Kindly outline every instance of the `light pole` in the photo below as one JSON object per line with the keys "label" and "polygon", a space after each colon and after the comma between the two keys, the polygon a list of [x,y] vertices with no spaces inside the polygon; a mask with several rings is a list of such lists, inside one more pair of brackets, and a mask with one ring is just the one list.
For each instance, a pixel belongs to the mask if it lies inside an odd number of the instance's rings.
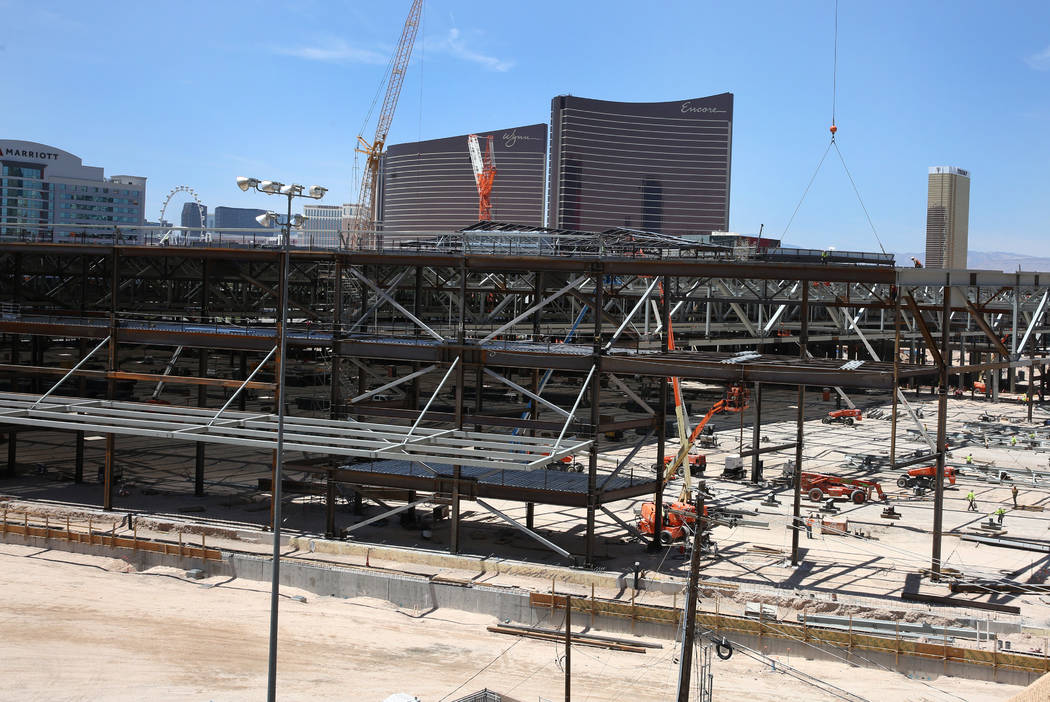
{"label": "light pole", "polygon": [[269,211],[255,219],[264,226],[279,224],[282,228],[281,256],[282,260],[278,325],[278,379],[275,391],[275,398],[278,410],[277,427],[277,438],[272,489],[273,503],[273,542],[267,695],[268,702],[276,702],[277,633],[278,629],[281,520],[281,493],[282,481],[285,405],[285,372],[287,305],[290,249],[290,233],[292,228],[302,228],[307,218],[300,215],[292,216],[291,211],[293,198],[321,199],[327,191],[323,186],[313,185],[308,188],[297,184],[286,185],[276,181],[261,181],[255,178],[237,177],[236,182],[241,191],[255,190],[270,195],[279,195],[287,197],[287,212],[285,222],[280,222],[276,213]]}

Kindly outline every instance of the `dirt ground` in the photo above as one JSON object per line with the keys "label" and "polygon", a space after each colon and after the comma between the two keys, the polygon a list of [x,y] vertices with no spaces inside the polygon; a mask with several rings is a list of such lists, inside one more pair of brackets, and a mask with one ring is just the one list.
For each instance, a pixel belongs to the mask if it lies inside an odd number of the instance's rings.
{"label": "dirt ground", "polygon": [[[123,561],[7,544],[0,546],[0,594],[5,604],[0,619],[0,657],[4,678],[0,700],[260,700],[265,694],[269,597],[266,584],[221,578],[192,581],[172,567],[135,572]],[[563,699],[561,644],[503,636],[485,631],[492,618],[448,610],[413,613],[376,600],[325,598],[288,588],[282,590],[278,698],[285,700],[341,699],[379,702],[397,691],[414,695],[424,702],[447,702],[485,687],[522,702]],[[573,700],[671,699],[676,680],[675,650],[665,641],[644,655],[576,646],[572,658]],[[943,677],[927,681],[835,663],[807,661],[803,656],[785,656],[781,661],[873,702],[963,700],[974,702],[1003,700],[1020,691],[1018,687]],[[815,702],[836,698],[737,653],[730,661],[713,660],[715,700],[727,702],[762,699]],[[559,622],[536,621],[535,625],[556,628]]]}

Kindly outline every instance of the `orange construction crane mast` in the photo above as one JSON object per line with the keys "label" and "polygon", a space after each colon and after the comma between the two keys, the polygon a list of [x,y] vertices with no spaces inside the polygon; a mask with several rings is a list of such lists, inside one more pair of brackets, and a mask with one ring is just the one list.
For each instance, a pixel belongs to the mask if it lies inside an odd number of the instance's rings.
{"label": "orange construction crane mast", "polygon": [[496,172],[493,146],[494,140],[493,134],[484,137],[487,141],[486,148],[483,154],[479,142],[479,137],[475,134],[470,134],[468,138],[468,147],[479,198],[479,221],[492,220],[491,193]]}
{"label": "orange construction crane mast", "polygon": [[397,104],[411,55],[420,20],[423,0],[414,0],[403,28],[400,40],[391,62],[386,92],[373,139],[370,143],[359,134],[360,147],[355,150],[367,156],[355,212],[348,232],[344,232],[344,246],[355,247],[369,244],[375,228],[376,212],[376,187],[379,171],[379,164]]}

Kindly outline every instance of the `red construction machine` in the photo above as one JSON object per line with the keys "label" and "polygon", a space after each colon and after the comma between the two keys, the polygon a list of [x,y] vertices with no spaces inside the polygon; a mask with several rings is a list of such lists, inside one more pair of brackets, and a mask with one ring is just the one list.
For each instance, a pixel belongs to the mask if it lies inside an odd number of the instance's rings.
{"label": "red construction machine", "polygon": [[[694,505],[681,502],[675,502],[663,507],[663,524],[659,534],[660,544],[667,545],[682,538],[692,531],[687,532],[686,525],[693,526],[696,521],[696,509]],[[638,524],[639,531],[647,535],[652,535],[656,532],[655,527],[655,503],[648,502],[642,504],[640,520]],[[704,516],[709,515],[706,505],[704,511]]]}
{"label": "red construction machine", "polygon": [[[691,454],[688,460],[690,468],[690,475],[694,477],[701,475],[705,472],[707,465],[706,455],[700,454]],[[671,464],[675,460],[676,456],[665,456],[664,461],[665,468]]]}
{"label": "red construction machine", "polygon": [[[672,457],[665,457],[665,466],[667,470],[665,476],[665,482],[676,478],[678,469],[694,445],[708,423],[715,415],[727,412],[735,413],[744,411],[748,407],[749,389],[739,385],[733,385],[728,388],[723,398],[714,403],[709,410],[693,429],[685,440],[681,442],[681,448],[678,454]],[[695,475],[702,472],[706,467],[706,455],[689,455],[690,474]],[[676,409],[679,416],[679,424],[680,432],[684,434],[685,425],[684,412],[682,405],[679,399],[680,395],[676,393]]]}
{"label": "red construction machine", "polygon": [[873,492],[877,493],[880,500],[887,500],[879,482],[859,479],[850,479],[824,474],[804,472],[801,475],[801,490],[806,493],[810,500],[818,502],[826,497],[847,499],[856,504],[862,504],[867,501],[871,500]]}
{"label": "red construction machine", "polygon": [[829,412],[828,415],[821,420],[823,424],[841,423],[850,426],[856,421],[858,422],[862,420],[862,414],[860,409],[842,409]]}
{"label": "red construction machine", "polygon": [[[931,489],[935,486],[936,470],[936,466],[926,466],[909,470],[898,477],[896,482],[899,487],[904,487],[908,488],[919,487],[927,489]],[[946,466],[944,469],[944,476],[950,485],[955,485],[958,473],[954,467]]]}

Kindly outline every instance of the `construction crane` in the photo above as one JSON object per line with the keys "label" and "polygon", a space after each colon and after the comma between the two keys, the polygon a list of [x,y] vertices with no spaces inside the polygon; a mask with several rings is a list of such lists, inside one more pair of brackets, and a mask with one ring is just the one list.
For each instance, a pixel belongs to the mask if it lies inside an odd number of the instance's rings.
{"label": "construction crane", "polygon": [[487,221],[492,219],[491,204],[490,196],[496,174],[493,145],[494,138],[491,134],[484,138],[488,141],[483,155],[479,143],[479,137],[475,134],[470,134],[468,138],[468,147],[479,198],[478,221]]}
{"label": "construction crane", "polygon": [[413,0],[391,63],[384,100],[377,123],[375,134],[370,143],[361,135],[357,136],[360,146],[355,150],[367,156],[356,207],[349,231],[344,233],[344,246],[357,247],[368,244],[375,227],[376,184],[378,180],[380,160],[392,121],[410,59],[420,20],[423,0]]}

